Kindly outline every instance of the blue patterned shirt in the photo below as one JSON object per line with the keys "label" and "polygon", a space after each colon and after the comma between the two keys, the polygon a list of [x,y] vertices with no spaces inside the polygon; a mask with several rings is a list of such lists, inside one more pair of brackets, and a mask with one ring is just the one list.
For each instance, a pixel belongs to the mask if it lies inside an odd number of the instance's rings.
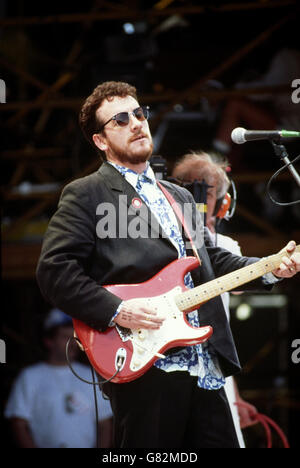
{"label": "blue patterned shirt", "polygon": [[[151,211],[177,250],[179,258],[186,256],[185,246],[182,237],[174,211],[157,184],[153,170],[148,163],[147,167],[143,173],[139,174],[128,168],[110,162],[135,189],[141,198]],[[198,377],[198,386],[205,389],[212,390],[221,388],[224,384],[225,380],[220,369],[217,357],[209,346],[207,342],[206,343],[188,346],[175,353],[168,355],[163,359],[159,359],[155,362],[155,366],[167,372],[182,370],[190,373],[190,375]],[[187,314],[187,319],[192,326],[199,327],[198,311],[194,311]],[[193,281],[190,272],[185,277],[184,281],[186,286],[190,288],[194,287]],[[121,303],[120,305],[117,312],[121,309]]]}

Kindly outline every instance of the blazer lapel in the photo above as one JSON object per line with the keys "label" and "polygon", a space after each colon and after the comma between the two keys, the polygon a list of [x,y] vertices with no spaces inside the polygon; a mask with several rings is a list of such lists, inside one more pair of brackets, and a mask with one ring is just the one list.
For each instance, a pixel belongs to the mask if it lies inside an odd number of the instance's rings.
{"label": "blazer lapel", "polygon": [[[154,216],[151,211],[141,198],[134,188],[126,180],[119,172],[119,171],[110,164],[105,161],[98,170],[107,186],[114,192],[119,193],[117,196],[119,208],[128,210],[128,215],[134,215],[138,216],[141,223],[147,223],[147,233],[155,238],[163,238],[171,244],[175,248]],[[120,197],[120,195],[124,195],[124,197]]]}

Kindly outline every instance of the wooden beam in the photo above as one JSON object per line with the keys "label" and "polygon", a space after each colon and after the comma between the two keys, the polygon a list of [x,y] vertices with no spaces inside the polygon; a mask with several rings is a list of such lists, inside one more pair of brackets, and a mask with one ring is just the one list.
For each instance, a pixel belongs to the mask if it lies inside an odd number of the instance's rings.
{"label": "wooden beam", "polygon": [[31,169],[37,180],[42,184],[52,183],[56,183],[57,182],[56,178],[52,176],[46,168],[39,165],[40,164],[35,165],[31,165]]}
{"label": "wooden beam", "polygon": [[[82,30],[80,34],[76,38],[64,62],[64,67],[67,69],[76,61],[83,49],[85,36],[94,23],[88,20],[82,24]],[[51,109],[43,108],[42,112],[37,121],[33,129],[35,135],[41,134],[45,127],[49,118],[51,113]],[[94,2],[90,12],[95,14],[103,3],[101,0],[94,0]],[[52,86],[55,88],[62,77],[61,76]],[[78,72],[78,70],[70,75],[72,80],[74,77]],[[63,77],[66,74],[62,74]]]}
{"label": "wooden beam", "polygon": [[[21,161],[17,164],[17,165],[11,177],[8,185],[10,186],[14,186],[18,184],[22,179],[26,171],[27,167],[27,162]],[[2,191],[3,194],[5,189],[3,190]]]}
{"label": "wooden beam", "polygon": [[41,191],[40,194],[36,191],[36,187],[34,192],[26,194],[16,192],[16,186],[26,179],[28,173],[33,173],[39,181],[43,184],[51,182],[52,183],[57,183],[57,181],[66,178],[67,169],[69,174],[70,160],[66,158],[63,159],[55,159],[57,160],[47,159],[39,160],[37,165],[34,161],[27,160],[25,161],[18,161],[15,169],[8,183],[2,186],[0,192],[4,200],[29,199],[46,198],[54,192],[45,192],[45,190]]}
{"label": "wooden beam", "polygon": [[44,148],[39,148],[28,146],[26,148],[20,149],[2,151],[0,154],[3,159],[22,159],[22,160],[26,159],[54,158],[58,158],[62,157],[65,153],[65,149],[63,148],[48,147]]}
{"label": "wooden beam", "polygon": [[[269,180],[275,172],[248,172],[246,173],[238,173],[234,175],[234,181],[237,185],[240,184],[256,184],[260,182],[265,182]],[[290,180],[291,176],[289,172],[287,171],[286,171],[278,175],[276,180]]]}
{"label": "wooden beam", "polygon": [[20,77],[25,81],[29,83],[37,88],[41,90],[45,90],[48,89],[48,85],[43,82],[35,77],[31,74],[21,68],[10,62],[3,57],[0,56],[0,64],[5,68],[9,70]]}
{"label": "wooden beam", "polygon": [[300,241],[300,230],[289,233],[291,234],[281,233],[280,237],[268,235],[260,235],[253,233],[240,233],[232,231],[226,234],[236,240],[239,244],[241,248],[243,255],[247,256],[262,257],[274,254],[281,250],[285,246],[289,240],[295,240],[298,244]]}
{"label": "wooden beam", "polygon": [[[15,198],[9,196],[13,194],[12,189],[16,187],[22,180],[26,180],[25,175],[29,171],[32,170],[33,172],[36,166],[34,161],[18,161],[16,168],[8,183],[2,186],[1,193],[4,200]],[[70,167],[70,160],[66,158],[63,159],[61,158],[55,160],[47,159],[39,160],[38,164],[39,170],[44,170],[51,171],[51,173],[55,173],[55,183],[57,180],[64,179],[66,174]],[[19,196],[20,200],[23,197]]]}
{"label": "wooden beam", "polygon": [[191,86],[186,89],[182,92],[179,92],[177,98],[170,102],[161,112],[157,114],[152,124],[154,128],[156,128],[165,114],[171,110],[176,103],[186,101],[192,103],[199,99],[199,93],[204,84],[209,80],[217,78],[252,51],[268,39],[271,35],[277,31],[290,21],[294,17],[294,13],[292,14],[288,14],[279,21],[271,26],[266,30],[261,33],[255,38],[239,49],[222,63],[218,65],[209,72],[204,75]]}
{"label": "wooden beam", "polygon": [[[41,246],[41,242],[33,243],[19,243],[21,242],[7,243],[3,242],[1,247],[2,249],[2,279],[7,280],[34,279],[37,262],[40,254]],[[256,234],[241,234],[234,232],[227,234],[239,242],[243,255],[248,256],[262,257],[273,254],[281,250],[290,239],[295,239],[296,241],[300,239],[300,231],[295,231],[289,236],[285,234],[285,239],[269,236],[260,236]]]}
{"label": "wooden beam", "polygon": [[[219,101],[229,99],[246,97],[251,95],[264,94],[280,94],[292,91],[291,90],[291,84],[283,84],[283,85],[241,89],[226,89],[218,90],[202,89],[190,94],[193,96],[193,100],[197,98],[198,100],[203,97]],[[31,110],[42,108],[51,109],[59,108],[66,109],[71,109],[75,111],[78,111],[86,98],[71,98],[51,99],[51,98],[46,101],[25,101],[9,102],[1,105],[0,112],[8,112],[14,110],[22,109],[23,106]],[[142,94],[138,97],[140,102],[149,104],[153,103],[174,102],[181,104],[181,95],[173,91],[164,93]]]}
{"label": "wooden beam", "polygon": [[[39,95],[36,100],[40,103],[44,103],[47,98],[48,100],[50,93],[55,93],[63,87],[73,79],[74,73],[66,72],[59,77],[56,81]],[[32,108],[31,103],[22,107],[18,113],[13,116],[6,122],[5,126],[11,127],[17,124],[28,112]]]}
{"label": "wooden beam", "polygon": [[[33,218],[40,215],[46,208],[57,201],[61,191],[59,190],[53,194],[48,194],[46,199],[39,198],[40,201],[33,206],[8,227],[3,233],[3,238],[9,237],[10,233],[15,231],[19,227]],[[64,62],[64,64],[67,68],[75,61],[82,50],[83,46],[83,38],[92,25],[90,21],[86,20],[82,27],[83,30],[78,38],[77,36]],[[56,92],[72,80],[76,73],[63,72],[56,80],[53,84],[46,89],[36,98],[36,102],[43,102],[48,98],[51,93]],[[42,131],[49,117],[50,109],[43,108],[43,111],[34,128],[34,133],[36,134]],[[10,118],[6,124],[12,126],[19,122],[27,113],[30,109],[25,106],[18,111],[15,115]],[[85,171],[90,172],[96,168],[96,164],[95,161],[88,166],[80,173],[85,175]],[[90,13],[95,13],[99,7],[100,3],[100,0],[95,0]],[[97,166],[99,166],[99,161],[97,161]],[[14,196],[10,191],[10,195]]]}
{"label": "wooden beam", "polygon": [[[57,192],[49,194],[44,194],[42,200],[39,196],[39,201],[11,224],[4,229],[3,228],[2,237],[4,241],[9,239],[9,236],[13,233],[23,225],[32,219],[42,214],[48,207],[57,203],[59,197],[61,193],[62,188],[57,191]],[[94,171],[100,166],[100,162],[98,158],[94,160],[82,170],[69,180],[65,182],[64,186],[65,185],[72,180],[82,177],[89,174]]]}
{"label": "wooden beam", "polygon": [[[58,199],[57,195],[57,191],[53,192],[47,191],[34,191],[26,193],[19,193],[12,191],[5,192],[4,190],[3,197],[5,201],[29,200],[38,200],[42,202],[49,200],[50,201]],[[29,221],[31,219],[31,215],[27,220],[25,221]]]}
{"label": "wooden beam", "polygon": [[273,236],[279,239],[282,238],[282,232],[275,228],[269,223],[257,215],[255,214],[247,208],[239,203],[239,204],[236,209],[237,214],[238,214],[252,223],[258,229],[263,231],[264,235],[268,234],[271,238]]}
{"label": "wooden beam", "polygon": [[[63,72],[52,85],[46,85],[22,70],[10,64],[4,59],[4,64],[12,69],[28,81],[29,81],[44,91],[32,102],[41,104],[51,95],[55,94],[70,81],[72,80],[76,73]],[[82,37],[76,39],[66,59],[64,64],[66,67],[72,64],[76,60],[82,49]],[[36,134],[41,133],[47,121],[50,114],[50,109],[40,105],[42,108],[42,113],[34,128],[34,133]],[[12,126],[19,122],[19,120],[25,116],[33,107],[31,102],[26,104],[19,111],[19,112],[8,120],[5,125]],[[100,0],[96,0],[91,12],[92,13],[96,11],[99,8]],[[86,21],[83,26],[84,32],[90,28],[92,22]]]}
{"label": "wooden beam", "polygon": [[61,24],[72,23],[91,22],[119,20],[123,20],[127,19],[136,20],[156,18],[175,15],[192,15],[210,13],[220,13],[234,11],[244,11],[282,8],[297,5],[297,0],[284,0],[280,1],[256,2],[239,3],[237,4],[230,3],[226,5],[217,6],[189,5],[159,9],[155,8],[144,9],[137,9],[129,8],[115,11],[111,9],[105,11],[84,13],[64,14],[42,16],[24,17],[15,17],[0,19],[0,27],[21,27],[38,25]]}

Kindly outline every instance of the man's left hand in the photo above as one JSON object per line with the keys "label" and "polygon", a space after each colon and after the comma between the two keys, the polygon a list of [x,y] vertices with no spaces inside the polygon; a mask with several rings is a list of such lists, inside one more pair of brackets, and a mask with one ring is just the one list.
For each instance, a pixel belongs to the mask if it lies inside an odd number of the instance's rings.
{"label": "man's left hand", "polygon": [[277,269],[272,272],[275,276],[281,278],[289,278],[293,277],[296,273],[300,272],[300,252],[295,251],[296,247],[296,243],[294,241],[290,241],[287,245],[281,252],[286,251],[290,254],[290,257],[284,256],[280,265]]}

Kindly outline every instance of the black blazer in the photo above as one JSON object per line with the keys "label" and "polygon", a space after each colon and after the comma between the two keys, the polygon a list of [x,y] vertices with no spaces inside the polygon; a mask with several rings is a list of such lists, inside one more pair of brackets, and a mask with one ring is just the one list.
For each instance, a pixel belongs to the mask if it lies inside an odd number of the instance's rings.
{"label": "black blazer", "polygon": [[[91,327],[104,331],[122,300],[100,286],[111,284],[138,283],[148,280],[170,262],[178,258],[177,250],[159,229],[152,231],[150,236],[144,236],[145,228],[150,229],[151,213],[144,204],[138,213],[131,200],[140,197],[114,167],[104,162],[97,172],[72,182],[64,188],[56,212],[50,221],[44,240],[37,268],[37,281],[46,300],[74,318],[81,320]],[[222,300],[218,297],[204,304],[199,310],[200,325],[210,325],[215,329],[210,341],[218,355],[224,375],[230,375],[240,369],[237,355]],[[197,249],[203,265],[192,272],[195,285],[203,283],[258,260],[256,258],[238,257],[224,249],[209,245],[208,237],[205,236],[205,245]],[[192,196],[188,191],[176,185],[163,181],[162,183],[182,208],[184,203],[190,203],[193,211],[193,223],[202,229],[201,219]],[[126,235],[126,226],[134,225],[138,223],[143,236],[135,238]],[[263,280],[257,280],[246,285],[247,289],[263,289]],[[108,231],[109,237],[104,236]]]}

